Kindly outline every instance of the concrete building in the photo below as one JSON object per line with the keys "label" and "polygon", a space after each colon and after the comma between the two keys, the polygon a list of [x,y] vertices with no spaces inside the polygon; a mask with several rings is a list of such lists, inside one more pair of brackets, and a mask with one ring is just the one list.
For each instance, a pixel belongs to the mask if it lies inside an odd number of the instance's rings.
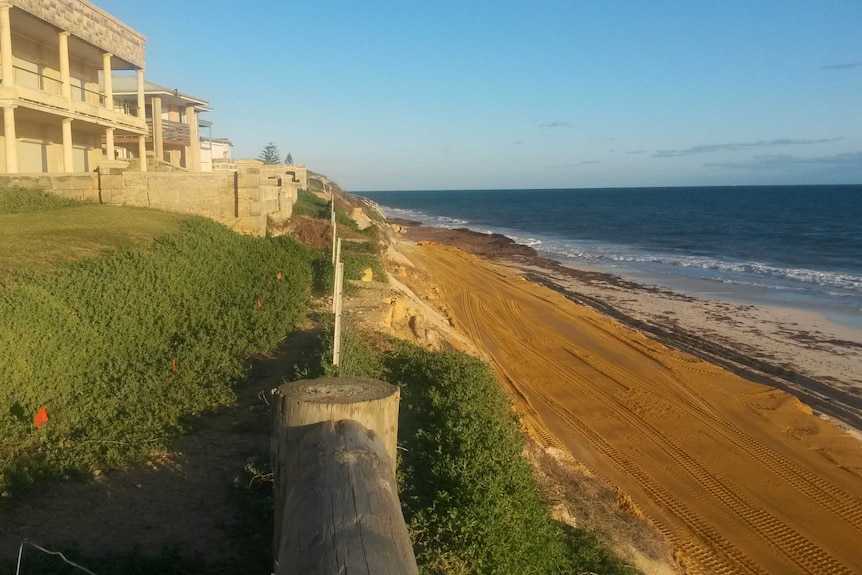
{"label": "concrete building", "polygon": [[[164,164],[191,172],[202,172],[202,162],[200,128],[208,126],[210,122],[202,121],[199,117],[199,113],[211,111],[206,100],[145,80],[143,85],[145,115],[148,131],[146,142],[146,154],[152,159],[151,166],[158,168]],[[137,105],[138,87],[135,77],[115,75],[112,81],[115,101],[117,106],[132,109]],[[135,139],[129,136],[125,136],[117,142],[122,145],[121,156],[126,159],[141,157],[140,151],[135,144]]]}
{"label": "concrete building", "polygon": [[[4,173],[71,172],[93,171],[100,163],[117,159],[118,139],[139,157],[146,156],[148,129],[144,103],[145,36],[85,0],[0,0],[0,106],[3,112],[0,121],[0,168]],[[132,98],[120,100],[115,98],[113,80],[117,71],[124,72],[134,87]]]}
{"label": "concrete building", "polygon": [[[232,142],[226,138],[212,138],[211,133],[201,136],[201,154],[202,172],[237,169],[232,157]],[[204,121],[200,123],[202,128],[211,128],[211,123]]]}

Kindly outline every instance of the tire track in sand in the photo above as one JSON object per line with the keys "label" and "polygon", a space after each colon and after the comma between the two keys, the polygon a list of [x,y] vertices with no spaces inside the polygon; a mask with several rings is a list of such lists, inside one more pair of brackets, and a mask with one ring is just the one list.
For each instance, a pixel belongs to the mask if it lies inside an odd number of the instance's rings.
{"label": "tire track in sand", "polygon": [[[862,501],[833,484],[811,473],[747,434],[690,390],[673,375],[674,371],[660,356],[656,361],[668,370],[657,371],[655,375],[678,392],[672,395],[663,392],[665,386],[657,385],[651,391],[669,402],[680,402],[689,407],[691,416],[729,441],[767,469],[779,476],[803,494],[826,508],[858,530],[862,531]],[[598,361],[592,355],[566,346],[566,351],[575,358],[589,365],[604,376],[634,387],[638,385],[638,379],[629,372],[611,363]],[[709,370],[693,367],[698,373],[711,374]],[[690,369],[689,362],[682,358],[673,358],[685,363],[685,368]]]}
{"label": "tire track in sand", "polygon": [[[555,368],[562,377],[568,377],[581,380],[580,389],[613,409],[615,416],[642,432],[652,443],[673,460],[716,500],[749,525],[754,532],[807,572],[828,575],[854,575],[851,570],[835,560],[828,554],[792,528],[731,489],[656,428],[630,411],[627,406],[612,396],[595,391],[587,379],[573,373],[560,363],[545,357],[544,360],[555,364]],[[618,378],[630,380],[626,383],[637,384],[624,371],[617,370]],[[607,368],[610,364],[602,363],[601,367]],[[601,373],[596,365],[590,366]],[[542,395],[546,402],[548,395]]]}
{"label": "tire track in sand", "polygon": [[[753,459],[786,481],[801,493],[821,505],[858,530],[862,532],[862,501],[833,484],[811,473],[747,434],[678,380],[671,365],[661,355],[651,360],[663,368],[653,374],[678,392],[672,395],[663,392],[664,386],[656,385],[651,392],[671,402],[680,402],[690,408],[690,415],[732,443]],[[566,352],[606,377],[632,387],[638,387],[639,381],[634,375],[610,362],[604,362],[588,353],[566,346],[566,342],[560,341]],[[598,337],[610,337],[637,352],[651,349],[651,347],[613,333],[609,333],[593,321],[587,321],[584,325]],[[686,369],[705,375],[715,375],[720,368],[708,365],[703,368],[698,367],[705,364],[701,360],[675,352],[669,356]],[[523,323],[522,318],[510,317],[513,323]],[[625,410],[626,406],[618,402],[620,407]]]}
{"label": "tire track in sand", "polygon": [[[839,534],[844,542],[841,555],[831,551],[832,539],[820,535],[834,525],[817,526],[817,544],[795,529],[792,517],[778,517],[744,494],[767,488],[770,483],[754,477],[741,493],[704,465],[690,451],[698,447],[690,442],[686,448],[667,432],[661,419],[651,424],[623,401],[625,390],[638,389],[644,376],[652,381],[643,389],[711,433],[709,438],[726,442],[730,451],[744,457],[747,474],[754,464],[818,504],[857,534],[860,528],[860,501],[827,479],[794,462],[791,451],[778,452],[754,438],[710,404],[716,398],[705,395],[695,383],[698,377],[727,377],[722,370],[697,362],[689,367],[684,357],[635,334],[630,337],[605,319],[570,311],[558,300],[475,260],[436,247],[431,251],[433,279],[445,285],[443,298],[454,320],[494,362],[497,371],[528,410],[529,419],[537,420],[542,441],[556,446],[530,398],[542,404],[546,415],[552,412],[638,486],[670,522],[652,520],[701,573],[781,573],[844,574],[854,573],[841,559],[859,558],[858,550],[846,546],[846,528]],[[645,454],[624,445],[626,454],[612,444],[618,437],[605,438],[601,432],[573,413],[562,401],[575,406],[588,420],[598,417],[569,392],[561,400],[552,378],[576,386],[587,404],[601,407],[599,417],[612,416],[655,447],[672,469],[663,469],[643,458]],[[742,526],[776,554],[764,570],[752,542],[730,528],[726,520],[716,523],[717,516],[706,509],[722,508]],[[558,327],[574,322],[587,347],[572,344]],[[641,364],[637,372],[629,371],[626,356],[639,353]],[[580,368],[550,351],[550,345],[565,351]],[[616,387],[601,389],[590,380],[614,382]],[[687,376],[679,371],[680,366],[704,373]],[[534,304],[538,299],[552,311],[540,310]],[[746,553],[735,543],[741,536],[745,541]],[[660,482],[649,466],[669,479]],[[686,483],[676,483],[681,476],[692,478]],[[686,503],[698,501],[696,510]],[[785,562],[775,562],[778,556],[786,557]],[[530,372],[546,369],[542,376]],[[544,354],[535,350],[544,345]]]}

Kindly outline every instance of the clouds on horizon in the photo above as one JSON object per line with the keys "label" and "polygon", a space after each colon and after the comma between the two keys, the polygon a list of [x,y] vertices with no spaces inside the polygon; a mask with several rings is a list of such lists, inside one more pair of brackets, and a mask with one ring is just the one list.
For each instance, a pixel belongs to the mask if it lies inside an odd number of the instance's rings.
{"label": "clouds on horizon", "polygon": [[843,140],[842,136],[833,138],[813,139],[795,139],[789,138],[770,140],[762,140],[754,142],[744,142],[702,145],[679,150],[658,150],[653,153],[651,157],[660,158],[664,158],[681,157],[693,155],[720,152],[750,150],[765,148],[798,145],[812,145],[835,142]]}
{"label": "clouds on horizon", "polygon": [[605,162],[602,160],[583,160],[585,161],[573,162],[569,162],[564,164],[552,165],[545,166],[545,170],[557,170],[569,168],[574,168],[580,166],[596,164],[601,164]]}
{"label": "clouds on horizon", "polygon": [[837,64],[833,64],[821,66],[821,70],[832,71],[843,70],[847,70],[862,67],[862,59],[857,61],[852,62]]}
{"label": "clouds on horizon", "polygon": [[553,128],[566,127],[570,127],[570,124],[567,122],[559,120],[548,122],[540,124],[539,125],[540,128]]}
{"label": "clouds on horizon", "polygon": [[704,163],[703,167],[739,170],[786,170],[796,168],[825,168],[836,169],[845,168],[862,169],[862,151],[858,151],[815,157],[802,157],[789,154],[761,155],[748,160],[729,162],[714,162]]}

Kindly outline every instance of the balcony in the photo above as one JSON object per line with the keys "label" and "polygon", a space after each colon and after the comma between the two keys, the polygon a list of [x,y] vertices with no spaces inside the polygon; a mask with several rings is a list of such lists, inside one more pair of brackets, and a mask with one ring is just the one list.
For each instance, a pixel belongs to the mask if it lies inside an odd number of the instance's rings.
{"label": "balcony", "polygon": [[[191,131],[189,125],[184,123],[162,119],[162,140],[165,144],[172,145],[180,145],[185,146],[191,144]],[[153,134],[153,123],[152,119],[147,119],[147,124],[150,136]]]}
{"label": "balcony", "polygon": [[65,115],[77,116],[94,121],[114,123],[120,128],[129,129],[136,132],[144,130],[144,124],[131,111],[137,111],[124,108],[109,110],[105,108],[105,96],[102,92],[89,89],[83,81],[73,77],[71,81],[71,102],[63,97],[62,83],[59,79],[50,77],[40,72],[15,65],[12,86],[3,86],[3,88],[13,90],[10,95],[24,104],[29,104],[32,108]]}
{"label": "balcony", "polygon": [[[14,71],[14,82],[15,86],[43,92],[52,96],[62,96],[62,82],[55,78],[51,78],[41,73],[15,66]],[[76,78],[72,78],[71,95],[73,101],[82,102],[97,106],[105,106],[105,94],[86,88],[82,81]]]}

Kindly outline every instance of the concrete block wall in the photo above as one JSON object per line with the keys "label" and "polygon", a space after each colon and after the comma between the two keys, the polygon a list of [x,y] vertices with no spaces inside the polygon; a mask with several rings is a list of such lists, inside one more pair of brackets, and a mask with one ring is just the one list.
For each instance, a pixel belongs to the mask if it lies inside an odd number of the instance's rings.
{"label": "concrete block wall", "polygon": [[206,217],[224,224],[238,232],[263,236],[266,232],[268,215],[277,222],[290,216],[297,195],[273,184],[274,180],[261,180],[260,169],[252,168],[243,173],[223,172],[192,173],[170,172],[131,172],[114,169],[101,173],[49,174],[0,174],[0,189],[11,186],[34,187],[65,197],[114,205],[145,207]]}

